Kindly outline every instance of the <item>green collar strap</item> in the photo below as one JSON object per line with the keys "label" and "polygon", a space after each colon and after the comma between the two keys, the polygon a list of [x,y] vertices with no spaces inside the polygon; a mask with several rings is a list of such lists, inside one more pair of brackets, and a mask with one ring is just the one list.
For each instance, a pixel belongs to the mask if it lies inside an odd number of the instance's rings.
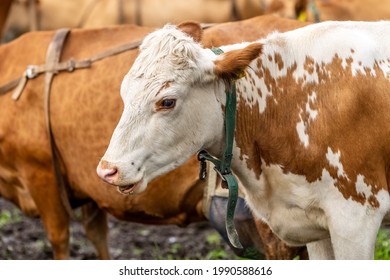
{"label": "green collar strap", "polygon": [[[232,245],[237,248],[243,248],[240,242],[234,223],[234,214],[238,196],[238,182],[231,170],[231,162],[233,154],[232,155],[235,127],[236,105],[236,87],[235,82],[232,82],[230,88],[226,92],[225,120],[226,140],[224,153],[222,159],[220,160],[212,156],[205,151],[200,151],[198,154],[198,158],[200,162],[200,178],[205,179],[207,175],[206,168],[206,159],[214,164],[214,169],[222,179],[222,187],[229,189],[228,203],[227,207],[226,224],[226,228],[229,240]],[[210,49],[217,55],[224,53],[221,49]]]}

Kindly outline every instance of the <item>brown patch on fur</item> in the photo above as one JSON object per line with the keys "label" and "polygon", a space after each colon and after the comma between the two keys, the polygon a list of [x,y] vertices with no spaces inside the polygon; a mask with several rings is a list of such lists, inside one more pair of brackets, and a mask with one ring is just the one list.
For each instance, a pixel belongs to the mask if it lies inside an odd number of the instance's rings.
{"label": "brown patch on fur", "polygon": [[249,64],[253,60],[260,55],[263,45],[259,43],[253,43],[243,49],[238,50],[234,50],[229,52],[224,53],[220,60],[215,61],[215,68],[214,70],[216,75],[223,78],[228,80],[235,79],[240,75]]}
{"label": "brown patch on fur", "polygon": [[[345,199],[351,199],[362,204],[367,202],[373,207],[380,207],[376,195],[381,189],[388,190],[387,180],[390,155],[390,139],[385,135],[390,135],[390,117],[387,113],[390,107],[390,100],[386,94],[389,83],[377,63],[373,66],[377,77],[371,76],[371,69],[365,69],[365,73],[359,73],[353,78],[352,73],[352,58],[341,59],[336,53],[329,64],[319,63],[310,57],[305,58],[304,69],[310,74],[317,73],[320,83],[309,83],[300,78],[297,82],[293,76],[297,68],[296,63],[289,67],[286,76],[275,78],[267,67],[269,53],[257,59],[257,68],[253,69],[256,76],[265,81],[267,88],[273,95],[266,100],[266,110],[261,114],[258,101],[247,105],[248,101],[240,97],[244,90],[243,83],[238,83],[237,91],[239,96],[236,129],[236,140],[241,152],[241,161],[245,155],[247,167],[253,171],[258,179],[261,174],[261,159],[268,165],[277,164],[283,167],[284,172],[305,176],[308,182],[314,182],[321,179],[323,169],[326,169],[335,181],[335,185]],[[326,157],[328,146],[335,152],[340,151],[341,155],[340,161],[348,178],[338,176],[336,168],[330,165]],[[357,175],[364,175],[366,185],[371,186],[372,196],[366,197],[356,189]],[[306,128],[305,132],[309,135],[309,147],[304,147],[298,136],[296,125],[302,120]],[[317,118],[313,121],[306,109],[307,104],[318,113]],[[316,92],[316,99],[313,103],[307,98]],[[261,97],[264,93],[259,89],[254,89]],[[280,66],[274,59],[275,69]]]}
{"label": "brown patch on fur", "polygon": [[187,22],[183,22],[177,25],[177,28],[181,30],[183,32],[187,34],[194,39],[195,42],[200,42],[202,39],[203,34],[203,30],[198,22],[190,21],[185,21]]}
{"label": "brown patch on fur", "polygon": [[314,59],[310,58],[307,58],[304,65],[304,68],[310,75],[314,73],[315,67],[315,63]]}
{"label": "brown patch on fur", "polygon": [[284,65],[283,59],[282,58],[280,54],[279,53],[275,53],[274,56],[274,60],[277,65],[278,65],[278,69],[281,70],[283,69]]}

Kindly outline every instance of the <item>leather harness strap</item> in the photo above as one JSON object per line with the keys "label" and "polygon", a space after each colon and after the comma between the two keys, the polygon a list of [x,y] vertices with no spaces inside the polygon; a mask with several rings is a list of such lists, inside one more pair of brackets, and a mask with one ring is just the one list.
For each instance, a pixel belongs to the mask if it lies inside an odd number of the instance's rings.
{"label": "leather harness strap", "polygon": [[[49,136],[54,169],[57,183],[59,190],[62,203],[68,213],[70,217],[74,217],[73,211],[69,201],[68,194],[67,186],[64,175],[62,174],[60,164],[60,160],[61,160],[59,152],[55,142],[51,124],[50,103],[50,91],[53,78],[57,71],[52,70],[48,70],[45,74],[44,91],[44,106],[46,125]],[[68,29],[59,29],[55,34],[53,39],[48,48],[46,55],[46,66],[50,69],[54,69],[54,67],[60,60],[61,52],[62,54],[63,45],[70,30]]]}
{"label": "leather harness strap", "polygon": [[59,62],[55,64],[29,65],[26,70],[21,77],[15,79],[0,87],[0,95],[7,93],[11,89],[15,88],[12,98],[15,100],[19,99],[28,80],[36,77],[40,74],[47,72],[73,71],[77,69],[83,68],[87,68],[91,67],[93,63],[103,59],[107,57],[115,55],[137,48],[141,43],[141,41],[136,41],[121,45],[116,47],[94,55],[87,59],[77,61],[73,59],[68,60],[64,62]]}

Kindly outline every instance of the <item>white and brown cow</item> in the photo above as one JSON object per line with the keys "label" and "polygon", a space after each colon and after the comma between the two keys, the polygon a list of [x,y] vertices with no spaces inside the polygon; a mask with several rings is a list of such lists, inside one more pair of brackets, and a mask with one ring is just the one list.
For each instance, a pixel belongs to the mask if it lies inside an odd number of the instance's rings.
{"label": "white and brown cow", "polygon": [[247,202],[256,215],[266,221],[277,235],[291,245],[307,244],[310,258],[363,259],[373,258],[376,235],[382,223],[390,222],[390,200],[389,193],[390,167],[390,22],[325,22],[284,33],[276,33],[256,42],[231,45],[222,47],[225,53],[218,56],[198,43],[202,32],[195,23],[166,27],[150,34],[143,42],[139,56],[122,82],[121,93],[125,108],[108,148],[97,169],[99,176],[108,182],[135,193],[142,193],[153,178],[177,167],[197,151],[205,149],[218,158],[222,155],[225,140],[224,125],[225,91],[230,83],[229,79],[244,71],[246,76],[236,81],[238,102],[237,106],[232,168],[246,188]]}

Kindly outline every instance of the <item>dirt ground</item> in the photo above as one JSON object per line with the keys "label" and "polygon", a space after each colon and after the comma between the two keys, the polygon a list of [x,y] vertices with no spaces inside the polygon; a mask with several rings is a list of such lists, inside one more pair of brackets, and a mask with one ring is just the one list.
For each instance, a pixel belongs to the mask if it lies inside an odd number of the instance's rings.
{"label": "dirt ground", "polygon": [[[218,233],[205,222],[193,224],[185,228],[174,226],[153,226],[119,221],[113,217],[109,217],[109,246],[112,259],[122,260],[141,259],[145,260],[156,259],[235,259],[236,257],[228,245],[219,237]],[[40,219],[28,218],[10,203],[0,197],[0,260],[44,260],[52,259],[52,251]],[[96,259],[96,254],[93,246],[86,238],[81,223],[77,221],[72,221],[71,226],[70,253],[73,260]],[[11,222],[2,223],[4,212],[12,214]]]}

